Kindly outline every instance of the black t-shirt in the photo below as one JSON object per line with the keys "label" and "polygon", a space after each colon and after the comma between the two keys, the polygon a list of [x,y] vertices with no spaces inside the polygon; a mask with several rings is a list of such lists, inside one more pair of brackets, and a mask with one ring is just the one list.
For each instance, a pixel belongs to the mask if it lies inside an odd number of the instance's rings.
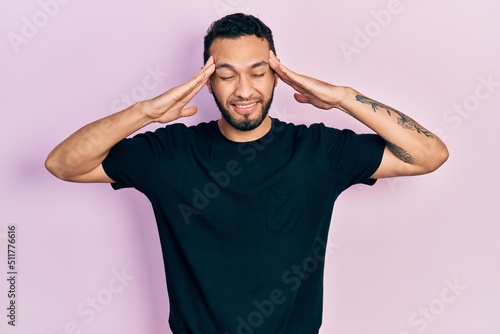
{"label": "black t-shirt", "polygon": [[355,183],[374,184],[369,178],[379,166],[385,145],[384,141],[376,134],[356,134],[349,130],[339,130],[316,124],[309,126],[288,124],[272,118],[272,129],[258,141],[242,143],[231,142],[222,135],[216,121],[189,127],[182,124],[174,124],[121,141],[109,153],[103,164],[106,173],[115,181],[113,188],[134,187],[146,195],[152,204],[157,222],[162,249],[170,304],[169,326],[175,334],[248,334],[255,333],[310,334],[319,332],[322,317],[323,273],[327,237],[334,203],[339,194]]}

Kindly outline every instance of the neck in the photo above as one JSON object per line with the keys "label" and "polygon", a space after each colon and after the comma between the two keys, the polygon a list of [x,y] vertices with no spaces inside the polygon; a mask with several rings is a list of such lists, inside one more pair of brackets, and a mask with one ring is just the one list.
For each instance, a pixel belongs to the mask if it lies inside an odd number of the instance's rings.
{"label": "neck", "polygon": [[272,122],[270,117],[268,115],[259,126],[253,130],[245,131],[238,130],[233,127],[222,118],[218,120],[218,125],[221,132],[227,139],[236,142],[248,142],[260,139],[264,136],[271,130],[271,126]]}

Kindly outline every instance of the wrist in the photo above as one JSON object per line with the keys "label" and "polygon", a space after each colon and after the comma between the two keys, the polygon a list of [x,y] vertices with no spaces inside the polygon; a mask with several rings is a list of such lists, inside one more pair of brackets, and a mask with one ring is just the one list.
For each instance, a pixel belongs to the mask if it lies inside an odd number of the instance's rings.
{"label": "wrist", "polygon": [[355,95],[359,94],[357,91],[350,87],[344,86],[339,86],[338,89],[339,90],[338,97],[338,101],[336,107],[337,108],[347,113],[350,108],[349,107],[355,99]]}
{"label": "wrist", "polygon": [[140,121],[144,126],[154,122],[156,121],[150,116],[151,114],[151,109],[152,109],[150,104],[149,101],[141,101],[134,103],[131,107],[132,111],[139,117]]}

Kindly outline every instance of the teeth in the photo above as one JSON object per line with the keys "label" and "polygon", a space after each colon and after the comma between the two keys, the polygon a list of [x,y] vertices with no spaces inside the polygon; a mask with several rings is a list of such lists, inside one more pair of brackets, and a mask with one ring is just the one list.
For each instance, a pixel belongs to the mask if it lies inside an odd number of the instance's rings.
{"label": "teeth", "polygon": [[256,102],[249,105],[235,105],[239,108],[245,109],[253,107],[256,103]]}

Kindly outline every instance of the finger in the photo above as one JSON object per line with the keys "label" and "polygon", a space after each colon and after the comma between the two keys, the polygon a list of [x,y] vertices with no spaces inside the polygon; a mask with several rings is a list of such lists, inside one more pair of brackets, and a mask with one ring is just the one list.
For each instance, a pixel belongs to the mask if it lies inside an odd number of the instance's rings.
{"label": "finger", "polygon": [[196,106],[189,106],[191,107],[187,107],[181,110],[180,115],[180,117],[187,117],[192,116],[197,113],[197,109],[198,110]]}
{"label": "finger", "polygon": [[300,103],[311,103],[310,99],[307,97],[299,93],[295,93],[294,96],[295,100]]}
{"label": "finger", "polygon": [[214,61],[214,57],[212,56],[210,56],[207,61],[202,68],[201,71],[205,72],[210,71],[212,66],[215,62]]}
{"label": "finger", "polygon": [[188,90],[183,92],[178,98],[173,97],[173,98],[174,103],[170,107],[184,108],[194,97],[204,86],[204,82],[200,82],[199,84],[192,88]]}
{"label": "finger", "polygon": [[[269,61],[270,67],[277,73],[280,78],[285,75],[284,71],[283,70],[283,64],[282,66],[279,59],[278,59],[272,51],[270,51],[269,56]],[[282,67],[280,67],[281,64]]]}
{"label": "finger", "polygon": [[214,60],[213,56],[210,56],[207,61],[198,73],[189,81],[184,84],[188,86],[188,91],[193,89],[197,87],[199,84],[204,85],[208,80],[210,76],[215,70]]}
{"label": "finger", "polygon": [[295,100],[300,103],[306,104],[310,104],[316,107],[321,109],[328,110],[332,108],[332,105],[314,96],[307,96],[299,93],[295,93],[294,96]]}
{"label": "finger", "polygon": [[213,57],[210,57],[204,67],[190,80],[184,84],[177,87],[179,90],[179,97],[174,99],[177,101],[183,101],[187,100],[186,103],[203,88],[209,79],[211,74],[215,71],[215,66],[213,61]]}
{"label": "finger", "polygon": [[273,70],[278,67],[279,63],[279,59],[277,58],[272,50],[271,51],[270,49],[269,54],[270,65]]}
{"label": "finger", "polygon": [[290,70],[285,67],[285,66],[281,64],[281,62],[275,55],[271,50],[270,53],[270,66],[279,74],[283,74],[281,75],[286,76],[287,72],[290,72]]}
{"label": "finger", "polygon": [[292,71],[282,64],[281,64],[280,60],[276,57],[272,51],[270,51],[270,65],[271,67],[282,81],[291,86],[296,90],[301,91],[302,86],[301,81],[302,76]]}
{"label": "finger", "polygon": [[214,63],[212,55],[204,66],[191,80],[192,81],[187,83],[193,83],[189,85],[188,86],[192,89],[199,85],[204,85],[208,80],[215,70],[215,66]]}

